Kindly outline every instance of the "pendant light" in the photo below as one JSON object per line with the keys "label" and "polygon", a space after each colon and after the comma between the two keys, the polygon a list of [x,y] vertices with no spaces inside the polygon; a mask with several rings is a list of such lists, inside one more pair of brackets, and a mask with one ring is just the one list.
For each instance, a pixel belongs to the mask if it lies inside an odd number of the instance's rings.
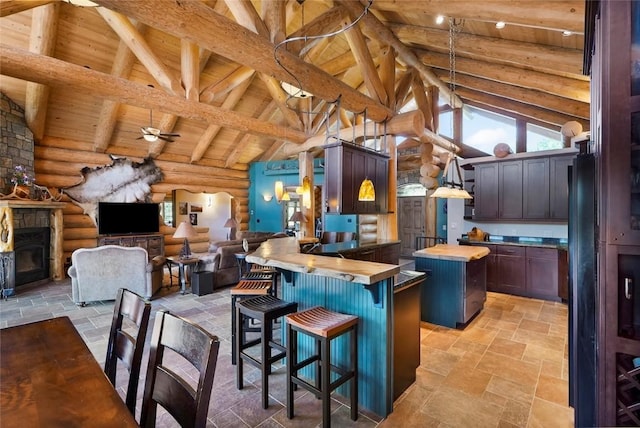
{"label": "pendant light", "polygon": [[[453,153],[449,153],[442,177],[442,182],[440,187],[438,187],[430,197],[435,198],[473,199],[472,197],[464,188],[462,181],[462,177],[456,155]],[[456,168],[452,175],[452,180],[447,182],[447,173],[452,160]],[[455,175],[456,171],[458,176],[458,182],[455,181]]]}
{"label": "pendant light", "polygon": [[375,189],[372,181],[368,177],[363,180],[360,186],[359,190],[358,199],[360,201],[375,201]]}

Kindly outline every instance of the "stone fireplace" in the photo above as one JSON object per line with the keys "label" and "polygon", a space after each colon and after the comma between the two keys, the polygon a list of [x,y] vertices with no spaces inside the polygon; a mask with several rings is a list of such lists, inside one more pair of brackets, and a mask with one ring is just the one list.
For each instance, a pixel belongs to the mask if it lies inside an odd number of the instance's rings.
{"label": "stone fireplace", "polygon": [[0,200],[0,285],[3,298],[15,294],[16,288],[22,285],[36,283],[41,281],[60,280],[64,278],[63,257],[63,224],[62,209],[65,203],[22,200]]}

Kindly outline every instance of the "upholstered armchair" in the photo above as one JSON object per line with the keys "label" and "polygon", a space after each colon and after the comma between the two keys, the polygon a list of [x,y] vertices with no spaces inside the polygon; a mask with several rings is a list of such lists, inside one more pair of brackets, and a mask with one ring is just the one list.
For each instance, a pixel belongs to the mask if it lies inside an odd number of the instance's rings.
{"label": "upholstered armchair", "polygon": [[112,245],[106,245],[94,248],[84,248],[76,250],[72,253],[72,265],[68,271],[72,284],[72,300],[78,305],[83,305],[87,302],[105,300],[115,300],[118,288],[125,288],[138,294],[149,300],[162,285],[164,265],[165,261],[164,257],[159,257],[149,260],[147,250],[137,247],[127,247]]}

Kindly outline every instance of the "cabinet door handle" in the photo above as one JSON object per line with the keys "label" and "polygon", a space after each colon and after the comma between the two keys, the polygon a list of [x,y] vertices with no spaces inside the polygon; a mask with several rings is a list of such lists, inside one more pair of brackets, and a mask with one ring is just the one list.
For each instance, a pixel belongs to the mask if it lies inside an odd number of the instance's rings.
{"label": "cabinet door handle", "polygon": [[632,278],[626,278],[624,279],[625,293],[625,297],[628,301],[632,299],[632,295],[633,283]]}

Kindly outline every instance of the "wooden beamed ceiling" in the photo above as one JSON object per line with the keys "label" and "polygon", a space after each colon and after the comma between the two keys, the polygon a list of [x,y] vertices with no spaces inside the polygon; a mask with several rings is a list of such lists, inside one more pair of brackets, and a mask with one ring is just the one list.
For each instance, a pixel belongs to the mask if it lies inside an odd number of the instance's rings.
{"label": "wooden beamed ceiling", "polygon": [[[394,122],[394,133],[445,147],[450,143],[434,134],[433,97],[439,96],[458,108],[464,103],[487,108],[556,129],[571,119],[589,128],[589,80],[582,72],[584,1],[418,1],[376,0],[358,25],[330,38],[311,37],[345,28],[363,9],[365,0],[306,0],[302,6],[295,0],[226,0],[208,1],[138,0],[134,1],[96,0],[97,8],[77,7],[63,1],[5,0],[0,1],[0,90],[25,109],[25,115],[38,144],[122,155],[147,156],[179,162],[245,170],[250,161],[283,159],[322,145],[326,125],[336,126],[338,116],[343,127],[356,126],[364,110],[370,120],[392,120],[412,99],[425,120],[418,122],[401,117]],[[464,23],[455,43],[455,94],[451,94],[448,24],[435,25],[435,16],[440,14]],[[142,125],[180,134],[174,143],[140,141]],[[306,100],[290,99],[280,85],[281,80],[301,86],[315,96]],[[274,59],[274,46],[290,36],[309,37],[282,47],[277,54],[283,69]],[[495,21],[506,21],[505,29],[495,29]],[[153,124],[149,124],[149,109],[153,110]],[[333,102],[340,97],[340,110]],[[563,37],[562,30],[573,32]]]}

